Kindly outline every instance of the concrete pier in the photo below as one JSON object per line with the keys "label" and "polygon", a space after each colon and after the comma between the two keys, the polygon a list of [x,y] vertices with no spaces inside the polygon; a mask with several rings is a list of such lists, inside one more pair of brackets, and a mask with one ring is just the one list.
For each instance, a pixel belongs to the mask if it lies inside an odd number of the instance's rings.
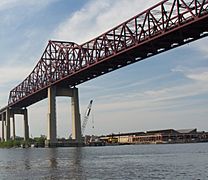
{"label": "concrete pier", "polygon": [[[83,144],[82,140],[81,129],[81,124],[79,106],[79,100],[78,89],[76,88],[62,88],[54,86],[52,86],[48,88],[48,132],[47,137],[46,146],[52,147],[56,147],[57,143],[57,130],[56,109],[56,96],[64,96],[71,97],[71,101],[72,121],[72,137],[74,145],[78,145],[78,146]],[[15,116],[16,114],[20,114],[24,116],[24,140],[27,141],[29,140],[29,131],[28,116],[28,112],[27,108],[23,107],[20,108],[16,107],[14,108],[10,107],[6,107],[2,109],[1,108],[0,117],[0,121],[2,121],[2,141],[6,141],[10,140],[11,136],[11,130],[10,121],[12,117],[13,128],[12,131],[13,135],[13,139],[15,139],[16,135],[15,128]]]}
{"label": "concrete pier", "polygon": [[12,116],[12,117],[13,131],[12,129],[13,133],[13,139],[14,141],[16,136],[15,125],[15,116],[13,112],[11,116]]}
{"label": "concrete pier", "polygon": [[64,96],[71,97],[71,101],[72,119],[72,138],[77,145],[82,144],[81,127],[80,117],[79,106],[79,102],[78,89],[76,88],[65,88],[53,87],[49,87],[48,90],[48,135],[47,137],[46,146],[52,147],[56,146],[57,142],[57,130],[56,111],[56,96]]}
{"label": "concrete pier", "polygon": [[73,88],[72,91],[71,105],[72,111],[72,139],[74,139],[79,145],[79,143],[81,144],[82,143],[81,126],[80,114],[79,107],[79,101],[78,90],[77,88]]}
{"label": "concrete pier", "polygon": [[6,141],[10,140],[10,110],[7,106],[7,108],[1,109],[0,116],[0,120],[2,124],[2,130],[1,141],[4,142],[2,141]]}
{"label": "concrete pier", "polygon": [[3,143],[5,139],[4,134],[4,123],[3,114],[0,114],[0,118],[2,122],[2,133],[1,140]]}
{"label": "concrete pier", "polygon": [[23,113],[24,117],[24,140],[27,141],[29,140],[29,131],[28,118],[28,112],[26,108],[25,108]]}
{"label": "concrete pier", "polygon": [[18,114],[23,115],[24,125],[24,140],[27,141],[29,140],[29,131],[28,116],[28,112],[27,108],[13,108],[12,110],[12,108],[8,111],[9,127],[9,138],[10,136],[10,118],[12,118],[13,126],[12,133],[13,131],[13,140],[15,140],[16,135],[15,126],[16,128],[15,123],[15,115]]}
{"label": "concrete pier", "polygon": [[48,147],[49,146],[56,146],[57,140],[57,129],[56,125],[57,127],[56,118],[56,87],[54,86],[48,88],[48,130],[47,143],[46,141]]}
{"label": "concrete pier", "polygon": [[6,135],[5,140],[8,141],[9,141],[11,136],[10,135],[10,110],[7,108],[5,113],[4,113],[6,125]]}

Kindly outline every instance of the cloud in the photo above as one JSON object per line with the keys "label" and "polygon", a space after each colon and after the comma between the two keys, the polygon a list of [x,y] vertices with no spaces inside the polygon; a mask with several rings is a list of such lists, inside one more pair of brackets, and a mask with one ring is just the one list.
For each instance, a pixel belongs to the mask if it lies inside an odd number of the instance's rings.
{"label": "cloud", "polygon": [[55,0],[38,0],[40,1],[32,0],[27,1],[29,0],[1,0],[0,3],[0,11],[2,10],[6,10],[16,7],[21,7],[30,6],[32,10],[33,9],[38,7],[39,8],[40,8],[44,7],[50,3],[54,1]]}
{"label": "cloud", "polygon": [[189,68],[181,66],[179,66],[175,68],[170,71],[178,73],[176,72],[178,72],[182,74],[187,78],[195,81],[208,81],[208,68],[206,67],[205,67]]}
{"label": "cloud", "polygon": [[[8,33],[8,32],[18,34],[18,30],[19,32],[23,26],[24,27],[29,26],[27,25],[32,23],[30,21],[28,24],[27,20],[33,21],[39,12],[41,10],[42,10],[52,3],[53,3],[58,0],[38,0],[40,1],[32,0],[1,0],[0,3],[0,26],[4,28],[0,28],[0,35],[4,35]],[[17,38],[13,38],[13,40],[15,39]],[[11,41],[10,38],[9,41]]]}
{"label": "cloud", "polygon": [[208,70],[207,72],[203,72],[195,73],[187,75],[188,78],[199,81],[208,81]]}
{"label": "cloud", "polygon": [[0,3],[0,10],[4,10],[12,8],[16,6],[17,4],[18,6],[18,0],[1,0]]}
{"label": "cloud", "polygon": [[208,57],[208,48],[207,47],[208,37],[206,37],[193,43],[192,47],[196,50],[197,50],[201,53],[201,57],[202,56]]}
{"label": "cloud", "polygon": [[15,83],[20,80],[24,79],[29,74],[31,70],[31,69],[30,65],[29,67],[21,66],[17,67],[19,66],[14,66],[10,65],[12,66],[1,66],[0,69],[0,76],[1,74],[0,83],[0,87],[5,86],[11,85],[11,83],[15,82]]}
{"label": "cloud", "polygon": [[40,19],[38,14],[42,9],[42,12],[48,12],[48,9],[45,10],[46,7],[58,0],[42,0],[38,1],[34,0],[0,0],[0,36],[1,40],[0,47],[1,51],[0,58],[1,65],[14,65],[24,63],[30,64],[35,61],[36,64],[38,60],[37,57],[39,58],[47,42],[51,30],[47,27],[41,26],[41,20],[38,21],[37,19]]}
{"label": "cloud", "polygon": [[157,90],[148,91],[144,92],[144,95],[148,96],[151,101],[166,101],[179,100],[179,101],[183,98],[188,98],[196,96],[202,94],[207,93],[207,91],[208,85],[204,85],[204,83],[198,82],[194,83],[188,83],[184,85],[176,86],[171,87]]}
{"label": "cloud", "polygon": [[131,3],[127,0],[113,0],[115,1],[107,0],[104,1],[100,0],[96,1],[90,0],[84,7],[77,11],[73,14],[65,21],[61,23],[54,33],[54,38],[59,39],[73,41],[78,43],[82,43],[91,39],[110,29],[124,21],[134,16],[154,4],[158,2],[157,0],[147,1],[143,0],[141,1],[135,0],[131,0]]}
{"label": "cloud", "polygon": [[[204,67],[190,68],[183,66],[178,66],[170,70],[169,73],[162,73],[158,72],[157,76],[155,76],[147,78],[143,78],[141,81],[137,81],[128,79],[123,79],[110,85],[105,86],[100,82],[91,88],[94,90],[93,97],[95,99],[96,107],[99,112],[106,113],[110,112],[115,113],[134,111],[143,112],[157,111],[161,111],[161,113],[165,111],[180,111],[193,105],[203,104],[202,99],[200,99],[201,96],[206,97],[208,93],[207,88],[208,90],[208,80],[207,76],[208,68]],[[86,90],[84,84],[81,89],[84,93]],[[106,83],[111,79],[107,78]],[[208,101],[204,97],[203,100]],[[83,95],[88,95],[91,93],[85,94]]]}
{"label": "cloud", "polygon": [[31,71],[31,67],[29,66],[18,66],[10,64],[9,66],[5,66],[5,65],[0,67],[0,106],[6,106],[7,104],[10,90],[16,86],[17,84],[21,83],[23,79],[24,79],[28,76]]}
{"label": "cloud", "polygon": [[[169,79],[162,79],[167,83],[161,86],[147,87],[143,89],[140,88],[139,84],[135,83],[133,88],[126,91],[117,91],[102,95],[97,97],[96,102],[98,101],[99,105],[98,106],[98,110],[106,112],[111,111],[109,112],[133,111],[137,110],[142,111],[156,111],[160,110],[162,111],[168,109],[168,110],[172,109],[172,111],[175,109],[180,110],[180,107],[184,107],[189,106],[193,103],[201,103],[194,97],[201,96],[206,97],[208,93],[207,88],[208,90],[208,85],[207,81],[208,81],[207,75],[208,69],[204,68],[189,69],[187,68],[179,67],[171,70],[174,73],[180,73],[191,81],[184,80],[183,83],[178,83],[171,85],[168,83]],[[161,80],[156,78],[154,81],[154,77],[151,81],[151,83],[156,84]],[[172,76],[176,76],[173,73]],[[148,78],[146,82],[149,82]]]}

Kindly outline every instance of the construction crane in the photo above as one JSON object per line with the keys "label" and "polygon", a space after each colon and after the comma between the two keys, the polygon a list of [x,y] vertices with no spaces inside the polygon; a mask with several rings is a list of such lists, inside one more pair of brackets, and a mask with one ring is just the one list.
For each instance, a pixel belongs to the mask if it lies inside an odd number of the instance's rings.
{"label": "construction crane", "polygon": [[81,130],[83,136],[84,134],[84,132],[88,121],[91,110],[93,100],[91,100],[89,104],[85,113],[82,125],[82,129]]}

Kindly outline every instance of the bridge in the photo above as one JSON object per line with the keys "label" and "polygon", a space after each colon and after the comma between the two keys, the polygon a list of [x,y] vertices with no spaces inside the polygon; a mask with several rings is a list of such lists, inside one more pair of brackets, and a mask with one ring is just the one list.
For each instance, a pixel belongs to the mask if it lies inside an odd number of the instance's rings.
{"label": "bridge", "polygon": [[[53,145],[57,142],[56,135],[56,96],[68,96],[72,98],[71,104],[72,108],[72,117],[73,125],[72,138],[78,143],[82,142],[79,108],[79,103],[78,90],[76,86],[97,77],[128,65],[151,57],[158,54],[208,36],[208,0],[164,0],[159,3],[95,38],[87,42],[80,45],[73,42],[56,41],[50,40],[47,45],[40,59],[35,67],[29,75],[18,85],[10,91],[8,105],[0,110],[0,120],[2,123],[2,141],[10,139],[11,133],[10,122],[12,118],[14,123],[15,114],[20,114],[24,115],[24,126],[25,132],[24,136],[25,140],[29,140],[29,129],[28,122],[27,107],[43,99],[48,98],[48,134],[47,139],[49,144]],[[13,125],[13,137],[15,137],[15,123]]]}

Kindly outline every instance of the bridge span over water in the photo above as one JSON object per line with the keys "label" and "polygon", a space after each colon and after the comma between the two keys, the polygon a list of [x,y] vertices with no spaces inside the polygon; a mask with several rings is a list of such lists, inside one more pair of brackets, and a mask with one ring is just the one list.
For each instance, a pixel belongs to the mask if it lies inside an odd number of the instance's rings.
{"label": "bridge span over water", "polygon": [[[50,40],[47,45],[40,59],[35,67],[24,81],[11,90],[9,94],[8,105],[4,108],[0,110],[0,119],[2,122],[2,141],[10,139],[10,118],[14,119],[15,114],[24,114],[25,129],[25,139],[29,139],[29,130],[27,112],[27,107],[43,99],[48,98],[49,109],[48,116],[48,142],[52,145],[56,143],[56,105],[55,96],[67,96],[72,97],[73,130],[72,137],[77,143],[81,143],[81,131],[79,109],[79,105],[78,90],[76,86],[87,81],[115,70],[158,54],[208,36],[208,0],[164,0],[159,3],[95,38],[87,42],[80,45],[73,42],[56,41]],[[14,124],[13,133],[15,138],[15,126]],[[6,136],[4,136],[4,131],[6,131]]]}

